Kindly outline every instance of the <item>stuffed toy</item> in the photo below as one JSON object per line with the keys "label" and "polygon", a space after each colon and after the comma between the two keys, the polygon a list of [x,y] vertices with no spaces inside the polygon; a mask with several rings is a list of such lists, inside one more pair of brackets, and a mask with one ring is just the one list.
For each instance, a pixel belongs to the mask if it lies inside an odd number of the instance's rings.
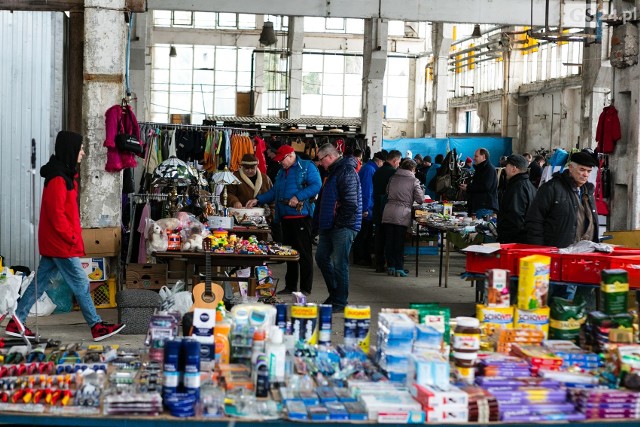
{"label": "stuffed toy", "polygon": [[199,225],[195,225],[191,227],[189,236],[187,238],[182,248],[183,251],[203,251],[203,240],[202,229]]}
{"label": "stuffed toy", "polygon": [[167,250],[168,244],[168,239],[166,234],[161,226],[156,222],[151,225],[148,233],[147,240],[147,252],[150,254],[154,252],[163,252]]}

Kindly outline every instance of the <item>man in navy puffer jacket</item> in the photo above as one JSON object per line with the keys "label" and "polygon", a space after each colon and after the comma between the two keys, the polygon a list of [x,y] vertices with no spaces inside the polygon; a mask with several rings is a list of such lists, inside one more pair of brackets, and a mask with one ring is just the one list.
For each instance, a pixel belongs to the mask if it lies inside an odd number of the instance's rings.
{"label": "man in navy puffer jacket", "polygon": [[333,145],[328,143],[319,148],[318,155],[321,166],[328,170],[328,174],[322,193],[319,209],[319,239],[315,258],[324,278],[329,294],[325,304],[332,304],[334,312],[342,312],[348,301],[349,279],[349,254],[354,239],[361,227],[362,213],[362,193],[359,177],[356,172],[357,160],[352,157],[342,157]]}

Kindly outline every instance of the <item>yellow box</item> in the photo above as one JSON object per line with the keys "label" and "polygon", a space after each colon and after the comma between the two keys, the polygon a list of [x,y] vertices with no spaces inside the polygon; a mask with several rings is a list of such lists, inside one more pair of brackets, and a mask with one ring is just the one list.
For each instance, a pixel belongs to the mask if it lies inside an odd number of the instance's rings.
{"label": "yellow box", "polygon": [[492,335],[496,330],[505,329],[512,329],[514,321],[514,307],[488,307],[482,304],[476,304],[476,316],[481,323],[481,327],[487,335]]}
{"label": "yellow box", "polygon": [[535,310],[547,306],[547,298],[549,286],[550,262],[550,257],[542,255],[531,255],[520,259],[520,268],[518,284],[517,308],[524,310]]}
{"label": "yellow box", "polygon": [[516,307],[515,314],[514,327],[517,329],[528,329],[541,330],[545,336],[545,340],[548,336],[550,319],[550,307],[545,307],[534,310],[523,310]]}
{"label": "yellow box", "polygon": [[113,308],[117,306],[116,301],[116,282],[115,278],[109,278],[106,282],[96,283],[92,283],[90,289],[90,294],[96,309]]}

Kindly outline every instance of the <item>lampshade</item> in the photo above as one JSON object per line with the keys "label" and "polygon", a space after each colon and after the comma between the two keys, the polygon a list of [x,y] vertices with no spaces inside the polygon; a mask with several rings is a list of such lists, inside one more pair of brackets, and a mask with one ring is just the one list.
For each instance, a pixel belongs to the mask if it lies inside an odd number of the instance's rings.
{"label": "lampshade", "polygon": [[177,56],[177,52],[175,46],[171,45],[170,47],[169,56],[171,57],[175,57]]}
{"label": "lampshade", "polygon": [[278,41],[274,31],[273,23],[269,21],[264,22],[262,30],[259,41],[261,45],[269,46],[274,44]]}
{"label": "lampshade", "polygon": [[155,186],[167,185],[186,186],[191,185],[193,180],[197,180],[197,177],[193,175],[190,167],[184,162],[176,157],[170,157],[170,158],[162,162],[155,170],[153,174],[152,185]]}
{"label": "lampshade", "polygon": [[211,178],[210,182],[217,185],[234,185],[241,184],[240,180],[236,178],[236,176],[225,167],[224,171],[219,171],[213,174]]}
{"label": "lampshade", "polygon": [[471,37],[476,38],[478,38],[482,36],[482,33],[479,24],[475,24],[472,32]]}

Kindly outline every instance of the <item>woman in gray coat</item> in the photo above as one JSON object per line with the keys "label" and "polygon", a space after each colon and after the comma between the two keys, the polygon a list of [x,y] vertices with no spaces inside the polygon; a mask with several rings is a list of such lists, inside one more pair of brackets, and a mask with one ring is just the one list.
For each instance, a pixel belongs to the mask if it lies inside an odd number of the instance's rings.
{"label": "woman in gray coat", "polygon": [[413,203],[423,203],[424,197],[424,191],[419,181],[415,176],[416,162],[410,159],[405,159],[390,180],[387,187],[387,202],[384,208],[382,219],[385,232],[385,255],[387,260],[388,274],[393,276],[406,277],[407,273],[404,269],[404,248],[405,236],[412,223],[412,209]]}

